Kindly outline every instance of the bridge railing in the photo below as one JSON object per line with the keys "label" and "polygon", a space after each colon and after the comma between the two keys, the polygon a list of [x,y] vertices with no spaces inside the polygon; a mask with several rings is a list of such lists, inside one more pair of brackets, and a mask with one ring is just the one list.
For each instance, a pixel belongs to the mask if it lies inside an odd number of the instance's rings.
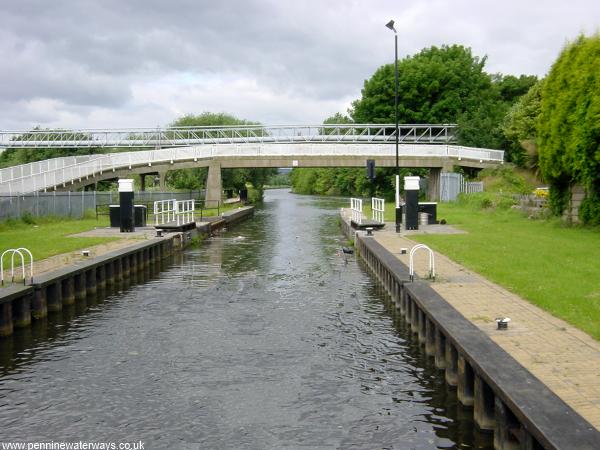
{"label": "bridge railing", "polygon": [[[346,156],[350,157],[389,158],[395,155],[394,144],[363,144],[308,143],[304,144],[244,144],[222,145],[203,145],[155,150],[147,150],[93,155],[86,159],[67,159],[63,161],[32,166],[28,165],[12,167],[6,180],[0,181],[0,193],[23,193],[39,191],[72,183],[106,172],[145,166],[149,168],[158,164],[174,164],[178,162],[197,161],[202,159],[224,157],[242,158],[279,157],[291,160],[304,157]],[[401,144],[400,149],[400,157],[436,157],[474,160],[482,162],[502,162],[504,152],[499,150],[484,149],[456,146],[429,144]]]}
{"label": "bridge railing", "polygon": [[0,169],[0,183],[36,174],[46,173],[52,170],[60,169],[98,158],[103,155],[98,154],[93,155],[71,156],[65,157],[53,158],[5,168]]}
{"label": "bridge railing", "polygon": [[[46,130],[16,131],[0,131],[0,147],[11,148],[94,148],[98,147],[155,148],[208,144],[265,143],[315,143],[338,142],[360,143],[394,142],[396,133],[394,124],[329,124],[323,125],[273,126],[250,125],[244,126],[144,128],[114,129]],[[443,143],[447,144],[455,142],[455,124],[401,124],[399,128],[399,141],[409,143]]]}

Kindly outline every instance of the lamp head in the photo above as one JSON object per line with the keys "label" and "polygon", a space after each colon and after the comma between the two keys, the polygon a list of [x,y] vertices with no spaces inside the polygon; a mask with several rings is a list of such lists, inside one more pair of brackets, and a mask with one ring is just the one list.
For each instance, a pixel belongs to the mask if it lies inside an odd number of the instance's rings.
{"label": "lamp head", "polygon": [[385,26],[396,33],[396,31],[394,27],[394,20],[390,20]]}

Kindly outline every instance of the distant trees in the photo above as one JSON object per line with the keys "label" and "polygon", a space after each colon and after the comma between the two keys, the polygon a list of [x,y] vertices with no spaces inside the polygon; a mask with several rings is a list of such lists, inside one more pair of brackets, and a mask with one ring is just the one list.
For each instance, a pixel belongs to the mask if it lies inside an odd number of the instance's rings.
{"label": "distant trees", "polygon": [[[471,49],[458,45],[426,48],[399,61],[399,123],[457,123],[459,127],[459,140],[462,145],[501,149],[508,145],[502,126],[504,118],[511,106],[537,82],[537,77],[525,75],[518,76],[486,73],[484,69],[486,58],[473,55]],[[371,185],[366,179],[364,169],[294,169],[292,176],[294,191],[304,193],[355,195],[367,195],[372,191],[389,199],[393,198],[395,169],[378,169],[376,181]],[[381,66],[364,84],[360,98],[353,102],[347,116],[339,113],[326,119],[323,123],[391,123],[395,122],[394,101],[394,64]],[[424,170],[402,170],[403,174],[423,174]],[[512,154],[507,151],[507,155],[510,159]],[[515,155],[520,156],[521,149]]]}
{"label": "distant trees", "polygon": [[[270,176],[276,174],[276,169],[266,168],[244,168],[242,169],[224,169],[222,172],[222,181],[225,188],[243,189],[247,183],[249,183],[261,193],[264,186]],[[258,125],[258,123],[240,119],[225,113],[217,113],[205,112],[198,115],[188,114],[174,121],[170,126],[173,127],[196,126],[224,126],[247,125]],[[204,188],[208,170],[206,168],[196,168],[192,169],[182,169],[170,171],[167,178],[167,183],[177,189],[187,189],[191,190]]]}
{"label": "distant trees", "polygon": [[509,160],[520,166],[525,167],[540,175],[538,163],[537,134],[537,126],[541,105],[541,99],[542,81],[538,81],[511,107],[506,116],[502,126],[502,130],[507,141],[506,152],[510,158]]}
{"label": "distant trees", "polygon": [[[535,76],[490,75],[484,71],[486,57],[474,56],[469,48],[458,45],[425,48],[418,53],[399,61],[399,122],[404,123],[459,123],[460,143],[464,145],[492,148],[502,148],[505,142],[501,127],[502,119],[511,105],[538,80]],[[392,63],[379,68],[370,79],[365,81],[361,97],[353,103],[349,113],[355,123],[394,123],[394,67]]]}
{"label": "distant trees", "polygon": [[554,64],[541,89],[541,101],[537,129],[540,168],[544,177],[551,185],[551,199],[556,213],[560,212],[565,205],[568,188],[575,183],[581,184],[585,187],[587,196],[580,208],[580,217],[585,223],[600,224],[600,33],[590,37],[581,36],[565,47]]}
{"label": "distant trees", "polygon": [[[94,147],[86,148],[70,148],[62,147],[60,148],[9,148],[0,153],[0,168],[23,164],[53,158],[68,156],[96,154],[105,152],[107,150]],[[46,129],[44,130],[39,127],[34,127],[30,132],[26,132],[18,136],[13,140],[23,141],[31,137],[33,132],[38,131],[45,131],[50,133],[49,138],[51,141],[55,135],[58,139],[58,133],[70,132],[67,130],[56,130]],[[91,139],[87,135],[79,133],[73,133],[71,137],[82,141]]]}

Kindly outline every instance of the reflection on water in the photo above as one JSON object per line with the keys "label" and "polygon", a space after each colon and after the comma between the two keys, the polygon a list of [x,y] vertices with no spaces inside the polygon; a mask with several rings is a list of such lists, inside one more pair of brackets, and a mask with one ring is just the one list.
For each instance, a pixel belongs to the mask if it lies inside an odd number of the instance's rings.
{"label": "reflection on water", "polygon": [[445,385],[443,376],[421,352],[409,333],[387,308],[385,294],[355,257],[339,254],[345,239],[340,235],[336,213],[342,201],[295,196],[279,190],[268,192],[264,206],[257,211],[254,218],[174,258],[158,275],[144,274],[138,285],[124,286],[54,316],[47,321],[0,342],[1,371],[0,440],[87,440],[144,441],[148,448],[419,448],[490,448],[490,437],[474,431],[471,409],[463,409]]}

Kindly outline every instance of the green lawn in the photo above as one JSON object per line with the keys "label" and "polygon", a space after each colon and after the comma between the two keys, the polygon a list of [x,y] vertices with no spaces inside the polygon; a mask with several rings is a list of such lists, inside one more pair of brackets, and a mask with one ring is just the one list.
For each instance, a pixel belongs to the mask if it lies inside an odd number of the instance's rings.
{"label": "green lawn", "polygon": [[[35,219],[37,225],[27,224],[19,220],[12,220],[0,222],[0,255],[5,249],[23,247],[28,248],[32,253],[35,260],[40,260],[54,255],[68,252],[86,247],[111,241],[119,238],[84,238],[80,237],[74,238],[66,236],[95,228],[108,225],[108,218],[102,216],[98,222],[94,219],[73,220],[65,219]],[[5,268],[7,261],[10,265],[10,259],[6,255],[4,259]]]}
{"label": "green lawn", "polygon": [[[562,318],[600,341],[600,230],[565,226],[558,220],[531,220],[515,210],[501,210],[497,211],[477,210],[457,204],[439,204],[438,219],[445,218],[449,224],[468,232],[468,234],[444,235],[414,235],[410,238],[428,245],[459,263],[512,291],[556,316]],[[393,222],[393,204],[386,204],[386,218]]]}

